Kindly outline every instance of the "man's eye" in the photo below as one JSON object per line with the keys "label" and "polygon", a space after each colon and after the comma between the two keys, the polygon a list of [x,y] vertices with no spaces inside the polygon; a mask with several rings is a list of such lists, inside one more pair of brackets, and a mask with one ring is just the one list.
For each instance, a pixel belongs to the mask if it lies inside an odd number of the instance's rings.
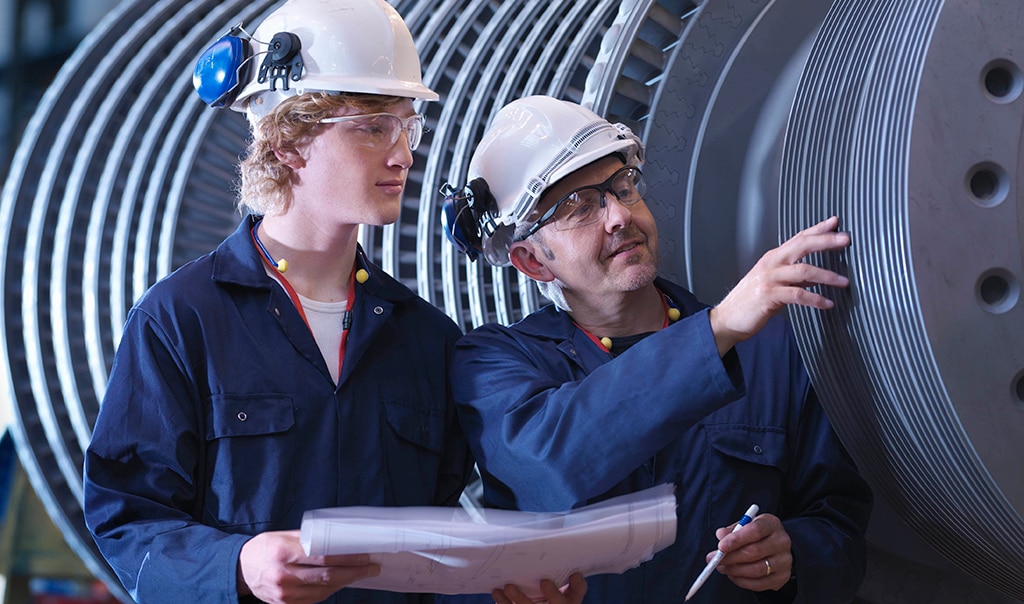
{"label": "man's eye", "polygon": [[594,209],[594,205],[589,203],[583,203],[579,204],[574,204],[571,209],[571,211],[567,217],[570,221],[579,221],[584,219],[592,213]]}

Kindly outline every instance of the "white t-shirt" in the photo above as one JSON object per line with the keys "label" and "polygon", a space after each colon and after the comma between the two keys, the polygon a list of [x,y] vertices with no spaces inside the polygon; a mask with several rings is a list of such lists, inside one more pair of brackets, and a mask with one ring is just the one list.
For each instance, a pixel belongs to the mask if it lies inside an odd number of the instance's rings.
{"label": "white t-shirt", "polygon": [[343,323],[346,306],[346,301],[330,302],[323,302],[314,300],[298,295],[310,328],[335,383],[340,379],[339,353],[343,330]]}

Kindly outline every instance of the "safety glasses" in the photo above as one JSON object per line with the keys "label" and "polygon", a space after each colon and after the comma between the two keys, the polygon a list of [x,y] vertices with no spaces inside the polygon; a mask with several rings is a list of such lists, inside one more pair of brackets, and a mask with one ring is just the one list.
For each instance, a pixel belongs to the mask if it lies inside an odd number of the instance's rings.
{"label": "safety glasses", "polygon": [[519,240],[524,240],[549,223],[558,231],[565,231],[593,224],[604,219],[607,213],[606,193],[613,195],[619,203],[625,206],[632,206],[641,200],[646,191],[646,186],[641,171],[636,166],[625,166],[617,171],[602,183],[580,187],[570,192],[549,208],[530,228]]}
{"label": "safety glasses", "polygon": [[349,138],[358,144],[381,150],[390,149],[398,140],[400,133],[405,132],[407,137],[410,150],[415,150],[420,143],[425,126],[425,117],[421,114],[416,114],[405,118],[389,113],[373,113],[338,117],[329,117],[321,119],[318,123],[331,124],[344,124]]}

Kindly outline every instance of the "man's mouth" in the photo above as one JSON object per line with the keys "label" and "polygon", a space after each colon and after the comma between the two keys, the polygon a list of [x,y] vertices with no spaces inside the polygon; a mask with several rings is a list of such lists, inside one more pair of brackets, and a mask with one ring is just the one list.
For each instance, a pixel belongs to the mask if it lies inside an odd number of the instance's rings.
{"label": "man's mouth", "polygon": [[637,240],[630,240],[612,249],[612,251],[607,255],[607,259],[611,259],[622,254],[629,252],[641,245],[643,241]]}

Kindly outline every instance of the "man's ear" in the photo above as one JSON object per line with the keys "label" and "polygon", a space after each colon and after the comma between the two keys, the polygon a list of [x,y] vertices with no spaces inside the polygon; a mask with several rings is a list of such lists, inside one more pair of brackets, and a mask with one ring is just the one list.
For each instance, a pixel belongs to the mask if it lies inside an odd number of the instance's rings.
{"label": "man's ear", "polygon": [[305,166],[305,160],[296,149],[279,149],[275,147],[274,149],[274,153],[277,159],[294,170],[297,170]]}
{"label": "man's ear", "polygon": [[545,263],[546,255],[534,241],[526,240],[515,242],[511,245],[509,252],[511,263],[521,272],[535,281],[544,282],[550,282],[556,278]]}

